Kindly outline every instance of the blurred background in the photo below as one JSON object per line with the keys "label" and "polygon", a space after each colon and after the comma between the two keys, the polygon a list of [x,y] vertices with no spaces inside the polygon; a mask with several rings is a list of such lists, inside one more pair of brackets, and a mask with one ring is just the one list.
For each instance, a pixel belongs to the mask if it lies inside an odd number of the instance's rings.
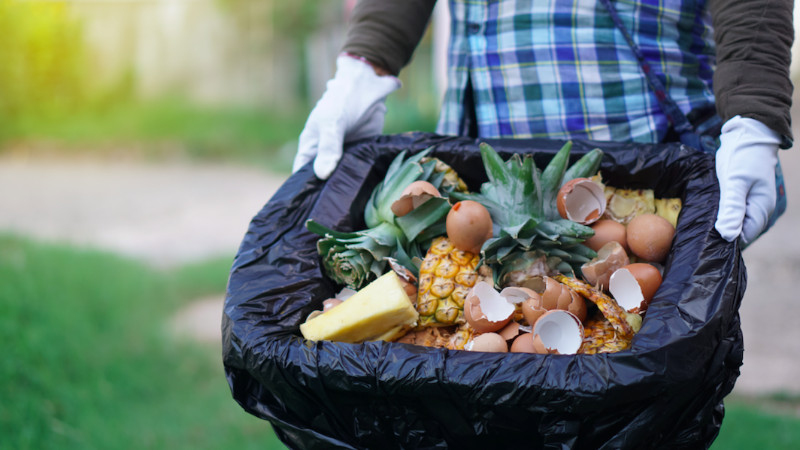
{"label": "blurred background", "polygon": [[[0,360],[0,448],[26,449],[55,448],[283,448],[268,423],[244,413],[231,398],[222,368],[219,324],[228,270],[249,221],[287,177],[306,116],[330,79],[354,1],[306,0],[0,0],[0,339],[8,353]],[[797,240],[792,238],[800,193],[791,175],[800,171],[800,160],[793,149],[781,155],[789,191],[789,212],[779,224],[744,253],[750,276],[742,311],[746,350],[742,376],[727,404],[727,415],[715,448],[798,448],[800,444],[800,381],[797,377],[800,330],[793,322],[800,312],[792,282],[800,276]],[[401,73],[404,88],[388,97],[385,133],[434,130],[443,86],[444,51],[448,27],[446,5],[440,1],[430,27],[409,66]]]}

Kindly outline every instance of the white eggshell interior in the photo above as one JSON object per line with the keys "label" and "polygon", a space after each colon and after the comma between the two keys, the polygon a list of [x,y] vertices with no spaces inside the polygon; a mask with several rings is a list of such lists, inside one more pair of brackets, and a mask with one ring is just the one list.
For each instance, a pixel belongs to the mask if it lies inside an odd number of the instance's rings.
{"label": "white eggshell interior", "polygon": [[521,303],[530,298],[529,294],[519,288],[515,287],[505,287],[500,293],[507,301],[513,304]]}
{"label": "white eggshell interior", "polygon": [[636,279],[630,271],[624,268],[620,268],[611,275],[609,283],[609,291],[613,297],[621,307],[628,311],[634,308],[640,307],[644,299],[642,291],[640,286]]}
{"label": "white eggshell interior", "polygon": [[583,340],[583,330],[579,319],[573,314],[564,310],[552,310],[538,319],[534,326],[533,333],[539,335],[545,347],[549,349],[553,349],[557,350],[559,354],[575,354],[579,350]]}
{"label": "white eggshell interior", "polygon": [[580,222],[584,221],[593,211],[597,211],[596,218],[600,218],[605,210],[606,203],[603,188],[595,182],[586,180],[588,181],[577,182],[573,187],[572,191],[564,199],[564,203],[566,214],[568,219]]}
{"label": "white eggshell interior", "polygon": [[350,288],[344,287],[340,292],[336,294],[334,298],[336,298],[343,301],[347,299],[356,293],[357,291]]}
{"label": "white eggshell interior", "polygon": [[511,316],[515,311],[515,306],[493,288],[489,283],[480,280],[473,288],[473,294],[478,297],[480,304],[480,308],[488,320],[492,322],[496,322],[504,320]]}

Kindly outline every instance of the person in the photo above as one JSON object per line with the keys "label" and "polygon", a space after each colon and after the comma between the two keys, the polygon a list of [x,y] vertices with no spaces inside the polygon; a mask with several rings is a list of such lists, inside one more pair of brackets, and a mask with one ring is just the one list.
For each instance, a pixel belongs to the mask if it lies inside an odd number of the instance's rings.
{"label": "person", "polygon": [[[437,133],[478,137],[581,139],[658,143],[692,135],[674,115],[699,122],[710,113],[722,123],[716,151],[716,169],[721,195],[715,227],[724,239],[749,244],[767,228],[776,204],[776,169],[779,150],[792,147],[790,108],[793,87],[789,75],[793,37],[793,0],[707,0],[557,1],[508,0],[472,1],[450,0],[451,34],[449,46],[448,77]],[[435,0],[360,0],[355,8],[334,77],[313,109],[300,136],[294,171],[312,161],[316,176],[326,180],[340,160],[343,143],[382,133],[386,97],[401,86],[396,76],[410,60],[431,16]]]}

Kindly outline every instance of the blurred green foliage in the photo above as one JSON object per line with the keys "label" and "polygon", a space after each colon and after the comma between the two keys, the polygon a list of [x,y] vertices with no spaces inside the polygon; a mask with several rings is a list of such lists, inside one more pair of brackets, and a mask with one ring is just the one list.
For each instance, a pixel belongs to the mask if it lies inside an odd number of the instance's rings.
{"label": "blurred green foliage", "polygon": [[284,449],[267,422],[246,413],[233,401],[221,366],[219,344],[200,344],[175,332],[170,322],[177,312],[199,296],[223,295],[232,257],[191,265],[172,271],[160,271],[108,253],[40,243],[0,234],[0,340],[4,345],[4,355],[0,362],[0,449]]}
{"label": "blurred green foliage", "polygon": [[88,80],[85,49],[79,24],[69,16],[65,2],[33,2],[13,0],[0,0],[0,89],[0,119],[30,115],[45,116],[67,111],[86,100]]}

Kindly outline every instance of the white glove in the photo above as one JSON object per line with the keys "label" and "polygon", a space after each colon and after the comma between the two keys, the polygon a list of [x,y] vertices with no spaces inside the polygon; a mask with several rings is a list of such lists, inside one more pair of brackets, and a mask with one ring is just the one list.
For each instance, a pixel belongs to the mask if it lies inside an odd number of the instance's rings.
{"label": "white glove", "polygon": [[766,227],[770,216],[775,208],[777,197],[776,193],[775,176],[780,138],[778,134],[757,120],[735,116],[726,122],[722,127],[720,139],[721,144],[716,154],[716,172],[720,187],[720,204],[715,227],[724,239],[732,241],[739,236],[745,244],[751,243]]}
{"label": "white glove", "polygon": [[298,151],[293,164],[293,172],[297,171],[313,159],[315,175],[321,179],[327,179],[336,167],[341,158],[343,143],[381,134],[383,129],[386,108],[384,102],[386,97],[401,86],[399,79],[391,75],[379,76],[371,65],[353,57],[342,55],[337,58],[337,69],[333,79],[328,81],[325,92],[311,112],[299,139]]}

